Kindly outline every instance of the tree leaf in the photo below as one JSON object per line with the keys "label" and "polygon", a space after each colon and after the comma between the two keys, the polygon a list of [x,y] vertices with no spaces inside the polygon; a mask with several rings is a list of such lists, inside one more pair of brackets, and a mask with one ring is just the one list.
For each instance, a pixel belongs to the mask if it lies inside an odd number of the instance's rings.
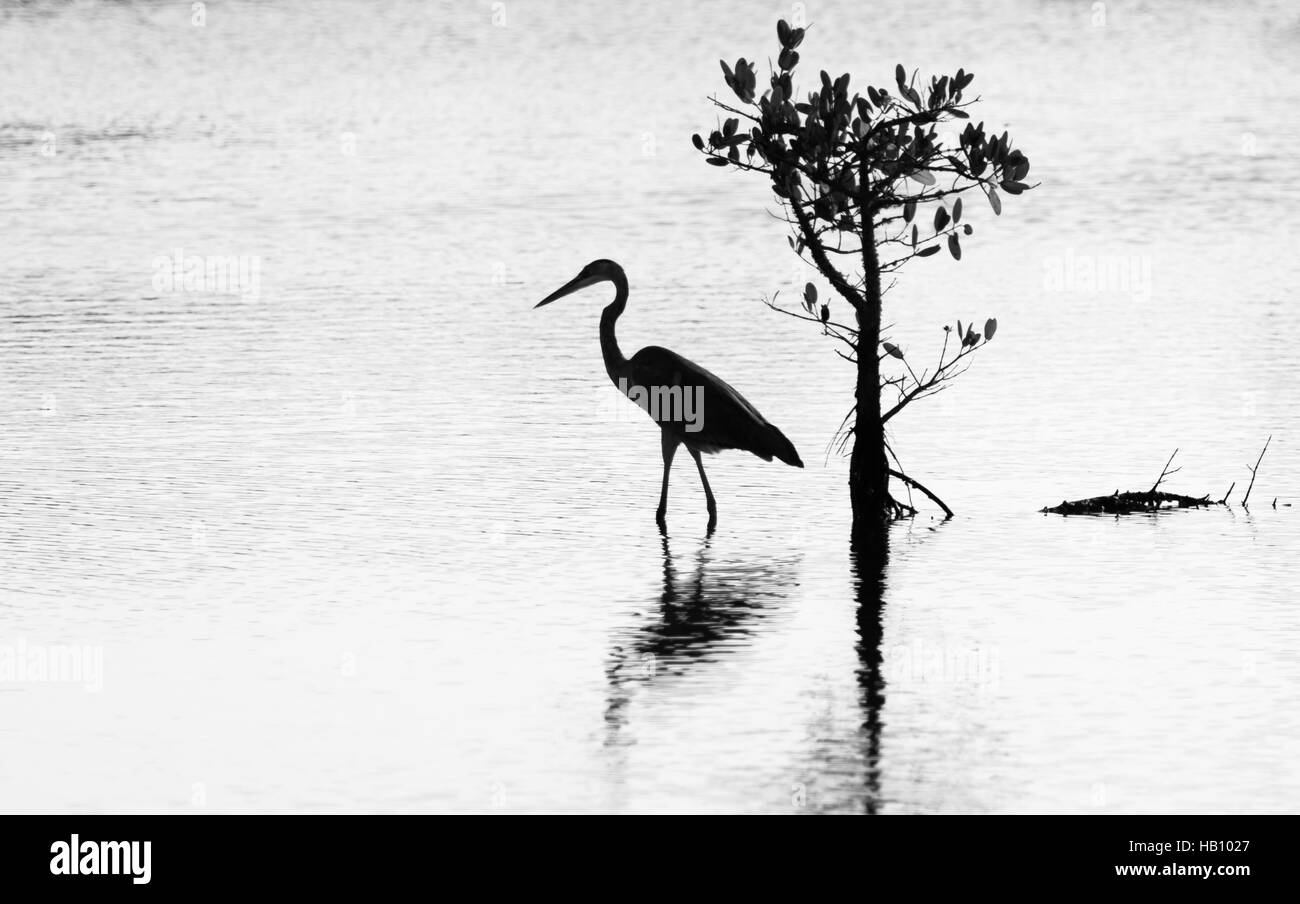
{"label": "tree leaf", "polygon": [[962,198],[957,198],[954,202],[952,214],[954,225],[960,221],[962,209]]}
{"label": "tree leaf", "polygon": [[817,291],[815,285],[809,281],[805,287],[804,293],[805,301],[810,305],[815,303],[817,299]]}
{"label": "tree leaf", "polygon": [[737,62],[735,69],[735,78],[731,83],[733,90],[744,103],[751,103],[754,98],[754,89],[756,85],[756,78],[752,64],[748,63],[742,56]]}
{"label": "tree leaf", "polygon": [[1000,199],[995,189],[991,188],[988,191],[988,200],[995,214],[1000,216],[1002,208]]}
{"label": "tree leaf", "polygon": [[938,245],[931,245],[917,252],[917,257],[927,257],[937,253],[940,250]]}
{"label": "tree leaf", "polygon": [[727,166],[729,161],[727,159],[719,157],[708,157],[707,161],[710,165],[719,166]]}
{"label": "tree leaf", "polygon": [[1030,187],[1023,183],[1008,179],[1010,180],[1003,180],[1000,184],[1002,188],[1010,194],[1018,195]]}
{"label": "tree leaf", "polygon": [[948,247],[954,259],[959,260],[961,259],[961,250],[957,233],[953,233],[948,236]]}
{"label": "tree leaf", "polygon": [[984,335],[987,341],[993,338],[997,328],[997,322],[996,318],[991,318],[986,321],[984,331]]}
{"label": "tree leaf", "polygon": [[934,228],[936,233],[942,231],[949,221],[949,215],[947,209],[940,205],[935,211],[934,222]]}
{"label": "tree leaf", "polygon": [[702,151],[704,148],[704,143],[702,137],[697,133],[692,135],[692,142],[696,149]]}
{"label": "tree leaf", "polygon": [[911,222],[916,212],[916,201],[913,199],[909,199],[904,204],[903,213],[905,222]]}
{"label": "tree leaf", "polygon": [[829,310],[827,305],[823,304],[820,309],[820,319],[822,323],[828,322],[829,316]]}
{"label": "tree leaf", "polygon": [[898,359],[902,360],[904,356],[900,349],[895,345],[887,341],[882,343],[882,346],[887,354]]}

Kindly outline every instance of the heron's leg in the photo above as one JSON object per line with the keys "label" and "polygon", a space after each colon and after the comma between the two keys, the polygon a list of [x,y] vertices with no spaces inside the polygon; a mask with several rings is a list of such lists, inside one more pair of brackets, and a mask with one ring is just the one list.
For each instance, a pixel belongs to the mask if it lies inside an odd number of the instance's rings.
{"label": "heron's leg", "polygon": [[694,449],[689,449],[690,453],[694,459],[701,479],[706,498],[707,509],[709,516],[709,527],[716,525],[717,512],[715,499],[711,490],[702,462],[701,453]]}
{"label": "heron's leg", "polygon": [[663,474],[661,494],[656,519],[662,526],[666,516],[667,499],[670,469],[677,447],[680,441],[667,430],[663,430],[661,434],[663,462]]}

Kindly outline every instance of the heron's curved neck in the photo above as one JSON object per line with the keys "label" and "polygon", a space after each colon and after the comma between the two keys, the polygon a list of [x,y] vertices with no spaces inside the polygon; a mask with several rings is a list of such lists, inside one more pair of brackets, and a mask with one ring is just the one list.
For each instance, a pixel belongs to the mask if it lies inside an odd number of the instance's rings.
{"label": "heron's curved neck", "polygon": [[618,271],[609,279],[615,286],[616,292],[614,300],[603,310],[600,323],[600,338],[602,354],[607,372],[610,378],[616,385],[621,377],[626,377],[629,372],[629,362],[623,355],[618,345],[615,333],[615,324],[620,315],[625,311],[628,295],[628,283],[622,271]]}

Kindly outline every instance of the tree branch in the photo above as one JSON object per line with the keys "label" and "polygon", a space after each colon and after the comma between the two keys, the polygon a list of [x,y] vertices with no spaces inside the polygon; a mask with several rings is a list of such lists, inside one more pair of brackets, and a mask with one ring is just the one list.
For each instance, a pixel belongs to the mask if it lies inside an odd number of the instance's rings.
{"label": "tree branch", "polygon": [[1169,466],[1179,450],[1176,448],[1165,465],[1156,481],[1149,492],[1155,493],[1165,477],[1169,476],[1181,470],[1181,467],[1169,471]]}
{"label": "tree branch", "polygon": [[819,270],[823,273],[840,294],[857,310],[862,305],[862,300],[840,272],[830,261],[820,240],[807,215],[803,210],[797,199],[793,199],[792,207],[804,236],[805,243],[811,252]]}
{"label": "tree branch", "polygon": [[945,513],[946,519],[951,518],[955,515],[948,506],[932,492],[913,478],[901,472],[891,468],[889,474],[897,478],[906,484],[915,488],[924,494],[940,507]]}
{"label": "tree branch", "polygon": [[1248,508],[1248,501],[1259,466],[1271,440],[1271,434],[1267,439],[1254,467],[1250,468],[1252,476],[1242,503],[1243,508]]}
{"label": "tree branch", "polygon": [[[964,370],[954,372],[953,368],[977,349],[985,346],[989,342],[986,338],[978,344],[965,347],[951,360],[944,363],[941,356],[941,361],[935,372],[922,382],[918,382],[909,390],[903,392],[898,402],[890,409],[882,415],[882,423],[886,423],[910,403],[934,391],[942,389],[939,384],[960,375]],[[947,341],[945,337],[945,350]]]}

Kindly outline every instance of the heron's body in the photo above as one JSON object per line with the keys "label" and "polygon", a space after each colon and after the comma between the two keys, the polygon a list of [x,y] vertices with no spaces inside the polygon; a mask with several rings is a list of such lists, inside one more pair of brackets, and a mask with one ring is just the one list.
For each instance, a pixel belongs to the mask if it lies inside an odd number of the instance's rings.
{"label": "heron's body", "polygon": [[716,504],[699,456],[731,449],[748,451],[768,462],[775,458],[796,467],[804,467],[794,447],[781,431],[765,420],[758,410],[728,383],[697,364],[665,348],[650,345],[627,359],[620,350],[615,333],[615,324],[627,306],[628,286],[624,271],[613,261],[601,260],[588,265],[578,277],[540,303],[538,307],[586,286],[605,281],[615,284],[615,298],[602,312],[600,327],[601,348],[607,374],[619,391],[628,393],[634,388],[679,390],[678,397],[689,391],[698,406],[699,419],[693,420],[648,411],[661,429],[664,466],[662,491],[657,516],[661,523],[665,517],[669,471],[677,447],[684,444],[696,462],[706,495],[711,526],[716,520]]}

